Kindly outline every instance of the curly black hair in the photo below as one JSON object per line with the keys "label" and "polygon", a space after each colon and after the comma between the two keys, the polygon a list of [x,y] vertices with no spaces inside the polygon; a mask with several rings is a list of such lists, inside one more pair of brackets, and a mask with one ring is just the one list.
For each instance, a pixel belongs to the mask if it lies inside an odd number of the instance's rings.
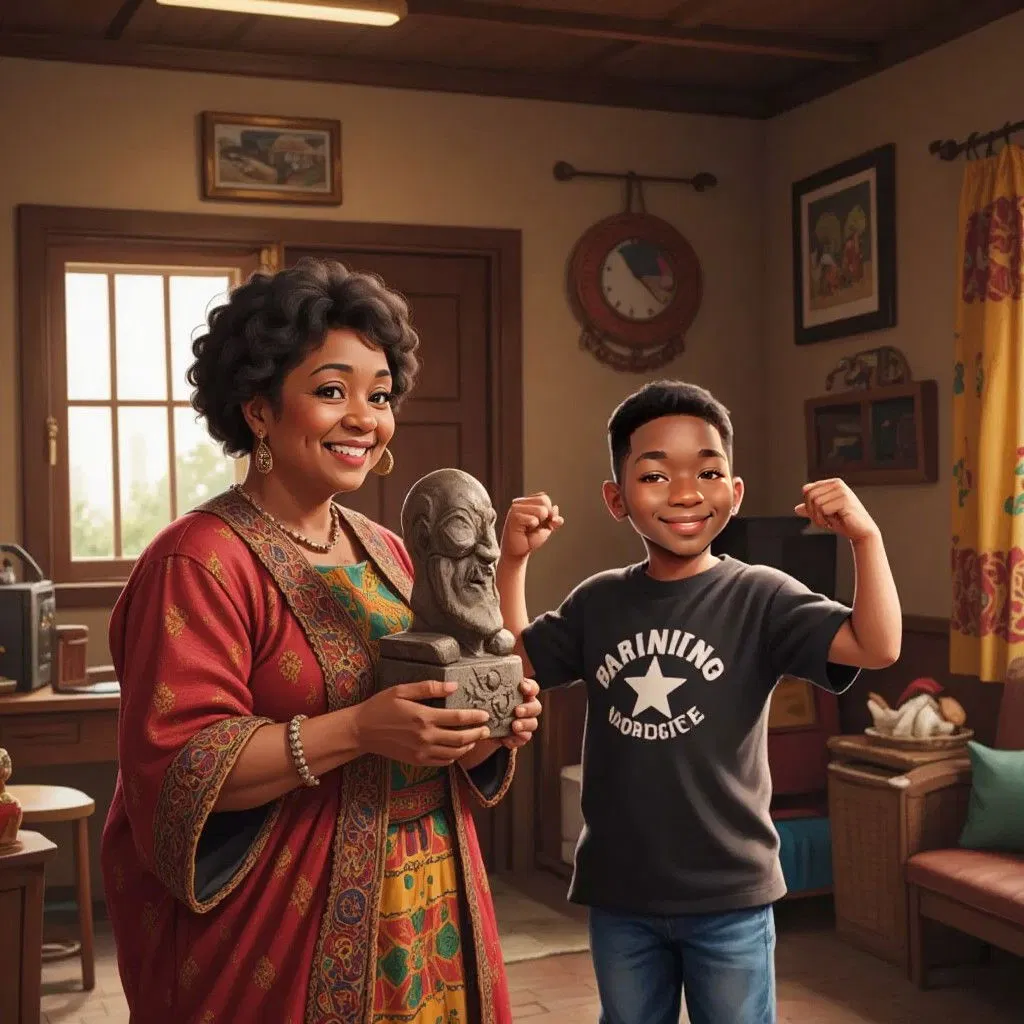
{"label": "curly black hair", "polygon": [[375,275],[351,271],[337,261],[303,258],[292,267],[274,274],[255,273],[248,281],[231,292],[227,302],[209,312],[206,331],[192,343],[194,361],[185,375],[193,390],[191,405],[206,421],[209,434],[222,445],[227,454],[236,456],[252,452],[255,440],[242,412],[243,404],[257,396],[266,396],[275,410],[279,410],[282,384],[287,374],[323,343],[328,330],[347,327],[384,352],[392,376],[391,405],[397,410],[402,397],[412,388],[420,364],[415,353],[419,344],[405,299]]}
{"label": "curly black hair", "polygon": [[649,382],[625,399],[614,411],[608,422],[608,438],[613,476],[616,483],[621,483],[623,467],[631,449],[631,440],[634,432],[652,420],[671,415],[685,415],[700,418],[718,430],[730,467],[733,454],[733,430],[729,410],[707,390],[695,384],[676,380],[659,380]]}

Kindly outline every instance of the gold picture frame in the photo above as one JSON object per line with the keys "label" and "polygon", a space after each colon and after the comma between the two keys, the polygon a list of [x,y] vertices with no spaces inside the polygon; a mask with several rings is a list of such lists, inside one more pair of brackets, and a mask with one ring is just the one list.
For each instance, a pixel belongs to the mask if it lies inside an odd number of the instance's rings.
{"label": "gold picture frame", "polygon": [[815,698],[812,684],[805,680],[786,675],[780,678],[775,687],[770,698],[768,728],[772,732],[813,728],[818,720]]}
{"label": "gold picture frame", "polygon": [[342,201],[341,124],[335,120],[204,111],[201,115],[202,198],[206,200],[325,205],[340,205]]}

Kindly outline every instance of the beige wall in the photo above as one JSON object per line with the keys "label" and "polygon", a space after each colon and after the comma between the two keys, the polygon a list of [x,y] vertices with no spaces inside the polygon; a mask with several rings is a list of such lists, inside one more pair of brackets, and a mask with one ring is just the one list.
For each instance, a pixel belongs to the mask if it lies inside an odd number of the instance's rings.
{"label": "beige wall", "polygon": [[[257,215],[260,206],[201,202],[197,197],[195,114],[206,109],[340,118],[343,128],[345,205],[317,212],[283,206],[263,207],[269,215],[365,221],[520,228],[523,236],[526,487],[551,489],[572,524],[537,562],[533,588],[535,606],[555,601],[582,574],[636,556],[632,539],[601,513],[599,485],[605,474],[604,425],[612,406],[639,383],[638,377],[611,372],[577,349],[578,329],[564,298],[564,264],[573,243],[588,225],[620,208],[623,193],[615,183],[555,183],[550,170],[556,159],[582,166],[678,175],[706,169],[719,175],[720,188],[700,196],[683,187],[659,186],[648,189],[648,209],[670,220],[689,237],[705,267],[704,305],[690,334],[686,353],[664,372],[696,379],[719,392],[736,413],[740,461],[756,476],[763,455],[757,366],[761,357],[761,195],[764,125],[742,121],[536,102],[39,62],[0,61],[0,137],[33,141],[0,164],[0,216],[8,226],[0,238],[0,480],[18,481],[13,294],[14,282],[13,209],[23,203]],[[0,488],[0,537],[18,535],[18,488]]]}
{"label": "beige wall", "polygon": [[[949,615],[950,457],[950,416],[957,208],[963,160],[944,164],[926,152],[934,138],[965,138],[972,131],[985,131],[1022,117],[1024,18],[1023,12],[866,81],[774,120],[768,127],[765,197],[765,324],[771,447],[768,464],[771,512],[790,511],[806,470],[803,399],[824,393],[824,378],[840,357],[869,347],[894,344],[906,353],[915,377],[939,381],[939,481],[932,485],[865,487],[857,490],[884,530],[905,613],[940,616]],[[897,289],[898,325],[891,330],[799,348],[793,342],[790,183],[832,164],[888,142],[896,143]]]}
{"label": "beige wall", "polygon": [[[555,183],[550,171],[555,160],[566,159],[580,167],[681,175],[707,169],[719,176],[720,188],[700,196],[679,186],[651,187],[647,209],[668,219],[689,237],[704,265],[706,298],[682,356],[662,373],[690,378],[714,389],[734,410],[738,433],[737,456],[751,483],[750,510],[767,499],[761,388],[762,177],[765,127],[749,122],[546,103],[11,60],[0,61],[0,138],[23,140],[0,164],[0,365],[0,479],[16,486],[0,486],[0,538],[20,536],[20,503],[14,297],[15,293],[14,208],[24,203],[233,214],[332,218],[359,221],[517,228],[522,230],[525,388],[525,483],[528,490],[548,489],[560,503],[570,525],[536,561],[531,584],[532,607],[541,611],[587,573],[638,557],[632,532],[607,518],[599,497],[606,471],[604,427],[610,409],[642,379],[608,370],[577,348],[578,330],[564,297],[564,264],[573,243],[590,223],[619,210],[623,192],[614,183]],[[312,214],[308,209],[201,202],[197,197],[195,114],[204,109],[338,118],[343,122],[344,205]],[[107,661],[105,612],[62,609],[60,618],[90,625],[92,664]],[[98,800],[96,835],[113,785],[109,767],[92,766],[75,776]],[[49,876],[58,885],[71,879],[64,861]],[[55,770],[37,775],[41,782],[67,776]]]}

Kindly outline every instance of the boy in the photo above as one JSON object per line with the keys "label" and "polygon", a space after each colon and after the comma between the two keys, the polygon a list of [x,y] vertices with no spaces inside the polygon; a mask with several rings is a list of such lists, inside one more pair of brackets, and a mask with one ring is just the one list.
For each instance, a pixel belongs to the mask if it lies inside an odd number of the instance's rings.
{"label": "boy", "polygon": [[897,660],[901,639],[901,609],[878,528],[852,491],[838,479],[807,484],[795,512],[851,541],[858,583],[852,609],[816,594],[781,571],[710,554],[710,544],[741,505],[744,482],[732,472],[732,428],[728,411],[705,390],[691,384],[663,380],[642,387],[615,410],[608,424],[613,479],[603,485],[604,500],[616,520],[628,520],[646,547],[646,562],[597,574],[576,587],[559,608],[530,623],[525,602],[526,562],[564,521],[545,493],[515,500],[505,522],[497,580],[505,623],[515,635],[525,668],[545,689],[584,679],[588,691],[582,802],[584,822],[569,899],[590,906],[591,947],[605,1024],[677,1024],[682,990],[692,1024],[775,1024],[773,902],[785,894],[775,830],[769,815],[771,787],[767,757],[767,703],[778,676],[790,673],[837,693],[851,685],[860,667],[881,668]]}

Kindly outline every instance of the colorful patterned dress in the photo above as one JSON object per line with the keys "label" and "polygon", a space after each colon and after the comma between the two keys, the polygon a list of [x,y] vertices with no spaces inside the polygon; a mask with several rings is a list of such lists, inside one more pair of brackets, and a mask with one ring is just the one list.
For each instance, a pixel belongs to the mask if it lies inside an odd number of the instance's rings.
{"label": "colorful patterned dress", "polygon": [[493,807],[509,789],[516,753],[502,749],[471,772],[457,765],[438,774],[405,769],[375,755],[363,755],[322,776],[319,787],[297,787],[272,803],[241,811],[214,811],[218,795],[249,738],[266,725],[353,707],[375,694],[376,642],[367,639],[406,624],[413,565],[399,538],[349,508],[339,510],[369,556],[368,565],[321,573],[281,532],[232,490],[170,524],[141,555],[111,617],[110,648],[121,684],[118,781],[101,842],[104,890],[116,940],[119,971],[133,1024],[394,1024],[513,1024],[498,930],[472,814],[473,805]]}
{"label": "colorful patterned dress", "polygon": [[[469,1024],[462,954],[459,899],[460,888],[447,790],[447,773],[440,769],[390,762],[389,821],[377,943],[377,969],[372,1018],[374,1024]],[[332,591],[358,626],[376,659],[379,638],[407,628],[412,620],[410,610],[388,587],[368,561],[353,565],[320,568]]]}

